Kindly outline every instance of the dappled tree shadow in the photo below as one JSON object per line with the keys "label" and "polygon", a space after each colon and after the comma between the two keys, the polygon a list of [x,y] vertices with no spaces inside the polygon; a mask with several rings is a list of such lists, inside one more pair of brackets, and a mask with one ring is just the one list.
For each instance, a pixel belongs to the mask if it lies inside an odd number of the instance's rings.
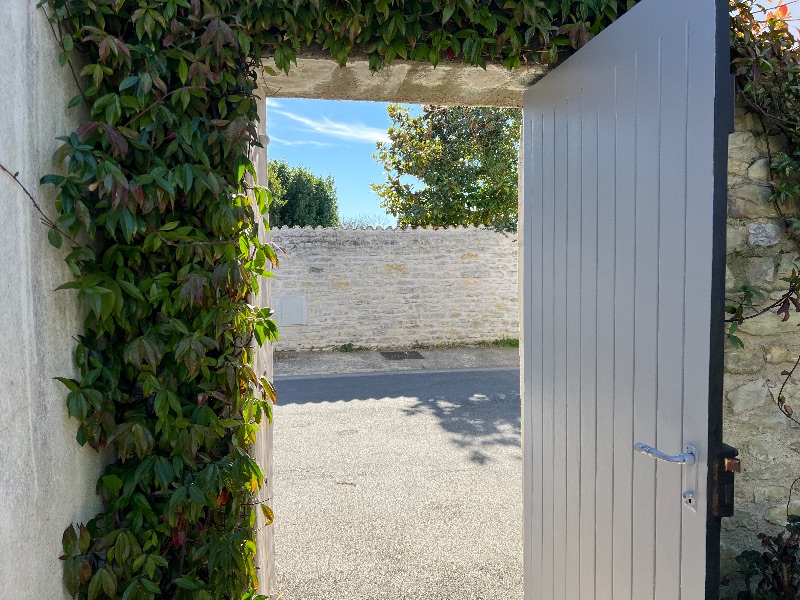
{"label": "dappled tree shadow", "polygon": [[492,460],[491,454],[486,452],[487,447],[498,446],[520,447],[521,441],[520,418],[520,396],[518,390],[490,392],[487,394],[476,392],[470,395],[423,396],[415,399],[415,404],[402,412],[411,417],[422,414],[434,416],[442,428],[449,433],[451,443],[469,452],[469,460],[482,466]]}
{"label": "dappled tree shadow", "polygon": [[[402,414],[410,418],[418,416],[433,416],[441,428],[448,433],[450,443],[468,452],[470,461],[482,465],[492,462],[492,453],[487,449],[499,446],[517,448],[521,445],[519,377],[518,369],[502,370],[422,373],[418,372],[397,372],[363,376],[354,378],[344,377],[276,381],[280,404],[298,404],[396,398],[406,398],[412,403],[402,409]],[[521,455],[517,452],[516,457],[521,461]]]}

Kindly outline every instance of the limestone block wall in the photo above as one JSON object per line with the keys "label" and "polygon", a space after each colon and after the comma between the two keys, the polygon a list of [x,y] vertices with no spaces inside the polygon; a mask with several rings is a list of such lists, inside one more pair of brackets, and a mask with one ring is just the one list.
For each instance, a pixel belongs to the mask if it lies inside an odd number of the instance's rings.
{"label": "limestone block wall", "polygon": [[[773,312],[743,323],[739,332],[745,346],[742,350],[726,345],[725,368],[725,442],[740,448],[743,469],[736,482],[736,512],[733,518],[723,520],[723,574],[736,572],[735,555],[743,549],[761,547],[756,535],[760,531],[776,532],[785,522],[789,488],[794,478],[800,475],[800,426],[791,423],[779,412],[776,401],[779,388],[785,377],[781,373],[791,368],[800,353],[800,315],[793,312],[789,321],[783,322]],[[800,252],[796,244],[788,239],[772,203],[768,200],[771,190],[769,179],[769,149],[773,154],[784,148],[783,141],[777,138],[765,139],[757,117],[738,107],[736,115],[736,131],[729,137],[728,260],[726,283],[729,298],[742,285],[751,285],[764,290],[768,301],[779,297],[788,284],[780,279],[789,275],[793,269],[800,270]],[[784,393],[800,415],[800,385],[790,384]],[[800,490],[796,490],[790,509],[800,515]],[[787,214],[797,214],[796,206],[783,206]]]}
{"label": "limestone block wall", "polygon": [[304,296],[307,303],[307,325],[282,326],[276,350],[318,350],[338,348],[345,344],[370,348],[400,348],[418,345],[467,344],[519,336],[517,293],[517,237],[482,228],[412,229],[315,229],[307,228],[281,228],[272,230],[272,240],[284,252],[278,251],[281,263],[272,282],[273,303],[280,307],[282,298]]}
{"label": "limestone block wall", "polygon": [[[67,600],[69,596],[63,585],[63,564],[60,560],[62,532],[69,523],[85,521],[98,511],[99,503],[94,491],[102,457],[75,443],[76,423],[69,420],[65,406],[65,388],[52,377],[77,375],[71,356],[83,319],[74,292],[55,292],[55,288],[72,277],[62,260],[69,249],[56,250],[47,243],[47,231],[26,195],[7,174],[0,172],[0,367],[0,561],[0,598],[18,600]],[[67,110],[67,103],[78,92],[68,69],[58,66],[58,46],[42,11],[33,0],[1,0],[0,20],[5,26],[0,42],[0,163],[12,172],[19,171],[20,180],[39,200],[43,209],[50,213],[53,199],[49,191],[37,185],[41,176],[52,171],[51,156],[60,143],[54,137],[73,131],[80,109]]]}

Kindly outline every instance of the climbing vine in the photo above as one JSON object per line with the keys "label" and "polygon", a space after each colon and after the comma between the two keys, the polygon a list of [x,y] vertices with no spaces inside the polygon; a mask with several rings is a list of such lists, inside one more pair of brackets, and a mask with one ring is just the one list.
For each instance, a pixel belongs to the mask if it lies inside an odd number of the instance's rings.
{"label": "climbing vine", "polygon": [[271,509],[256,498],[265,476],[249,452],[263,418],[271,420],[275,389],[253,366],[254,348],[278,336],[269,309],[251,305],[260,280],[278,261],[270,246],[261,240],[271,194],[258,184],[250,152],[258,146],[256,93],[259,80],[275,74],[261,63],[268,56],[286,73],[299,53],[323,51],[343,65],[352,51],[366,56],[373,71],[399,58],[433,63],[449,58],[483,66],[492,61],[513,69],[525,61],[556,62],[563,50],[578,47],[633,4],[632,0],[380,0],[374,1],[271,0],[41,0],[61,49],[60,62],[72,70],[80,90],[68,107],[84,107],[85,122],[61,138],[54,172],[41,180],[57,189],[55,221],[46,220],[52,245],[70,247],[66,259],[74,278],[60,287],[75,291],[88,313],[74,353],[80,376],[63,379],[69,415],[78,421],[77,441],[98,451],[105,448],[111,460],[92,490],[102,497],[104,510],[89,522],[68,527],[63,536],[64,582],[73,598],[212,600],[257,598],[258,575],[254,566],[256,514],[262,512],[266,526],[273,520]]}
{"label": "climbing vine", "polygon": [[[796,31],[796,22],[791,15],[788,2],[779,0],[768,5],[752,0],[732,0],[732,61],[738,98],[760,119],[767,142],[774,192],[770,200],[788,236],[800,252],[800,217],[797,213],[797,202],[800,197],[800,107],[800,52]],[[800,596],[800,562],[798,558],[800,519],[789,513],[793,490],[800,479],[796,479],[789,488],[786,529],[776,535],[759,534],[762,551],[748,550],[736,557],[745,586],[737,595],[738,600],[782,599],[787,600]],[[775,302],[765,302],[765,295],[759,290],[746,286],[728,307],[728,339],[736,345],[743,345],[736,333],[738,326],[745,320],[773,311],[785,321],[800,310],[800,273],[796,269],[783,279],[786,289]],[[796,383],[794,375],[800,364],[800,356],[791,368],[783,372],[784,378],[777,395],[778,408],[788,420],[800,425],[795,409],[788,403],[785,393],[787,385]],[[781,135],[787,142],[787,151],[773,154],[768,138]]]}

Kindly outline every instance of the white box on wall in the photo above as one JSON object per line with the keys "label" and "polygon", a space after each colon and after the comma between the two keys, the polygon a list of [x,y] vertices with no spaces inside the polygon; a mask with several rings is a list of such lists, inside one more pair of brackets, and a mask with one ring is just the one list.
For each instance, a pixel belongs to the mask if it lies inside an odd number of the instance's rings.
{"label": "white box on wall", "polygon": [[308,325],[307,307],[307,300],[306,296],[286,296],[276,298],[275,302],[275,306],[277,321],[279,326],[304,326]]}

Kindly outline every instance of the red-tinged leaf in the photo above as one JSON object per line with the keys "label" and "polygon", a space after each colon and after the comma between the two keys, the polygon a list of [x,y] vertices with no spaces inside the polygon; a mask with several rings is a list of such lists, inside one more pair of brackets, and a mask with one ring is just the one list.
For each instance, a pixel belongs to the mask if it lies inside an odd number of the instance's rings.
{"label": "red-tinged leaf", "polygon": [[81,584],[87,583],[92,577],[93,570],[89,561],[85,559],[81,559],[79,570],[79,580]]}
{"label": "red-tinged leaf", "polygon": [[110,50],[107,38],[102,40],[98,47],[99,58],[104,63],[110,53]]}
{"label": "red-tinged leaf", "polygon": [[209,395],[222,401],[227,404],[231,405],[231,400],[224,394],[218,391],[210,391]]}
{"label": "red-tinged leaf", "polygon": [[219,494],[216,501],[216,506],[221,507],[225,505],[230,499],[231,495],[228,489],[223,489]]}
{"label": "red-tinged leaf", "polygon": [[129,48],[124,42],[119,39],[115,38],[115,41],[118,51],[124,55],[130,60],[131,58],[131,53]]}
{"label": "red-tinged leaf", "polygon": [[199,407],[200,407],[204,406],[207,402],[209,397],[208,394],[204,393],[199,393],[197,397],[197,403]]}
{"label": "red-tinged leaf", "polygon": [[137,203],[140,207],[143,205],[145,197],[144,196],[144,190],[139,186],[135,185],[131,185],[130,191]]}
{"label": "red-tinged leaf", "polygon": [[116,210],[120,205],[124,205],[128,194],[127,190],[115,182],[111,189],[112,201],[112,209]]}
{"label": "red-tinged leaf", "polygon": [[173,544],[178,548],[182,547],[186,543],[187,535],[185,531],[177,531],[173,533],[172,538]]}
{"label": "red-tinged leaf", "polygon": [[128,142],[122,134],[106,123],[101,123],[101,126],[105,134],[106,139],[110,142],[112,156],[117,157],[121,157],[128,153],[127,152],[129,147]]}
{"label": "red-tinged leaf", "polygon": [[98,122],[88,122],[81,125],[77,128],[76,133],[80,140],[84,141],[91,135],[95,133],[98,129]]}
{"label": "red-tinged leaf", "polygon": [[201,306],[203,302],[203,293],[208,281],[206,277],[200,273],[196,272],[192,272],[185,276],[181,280],[183,284],[180,290],[180,299],[183,306]]}

